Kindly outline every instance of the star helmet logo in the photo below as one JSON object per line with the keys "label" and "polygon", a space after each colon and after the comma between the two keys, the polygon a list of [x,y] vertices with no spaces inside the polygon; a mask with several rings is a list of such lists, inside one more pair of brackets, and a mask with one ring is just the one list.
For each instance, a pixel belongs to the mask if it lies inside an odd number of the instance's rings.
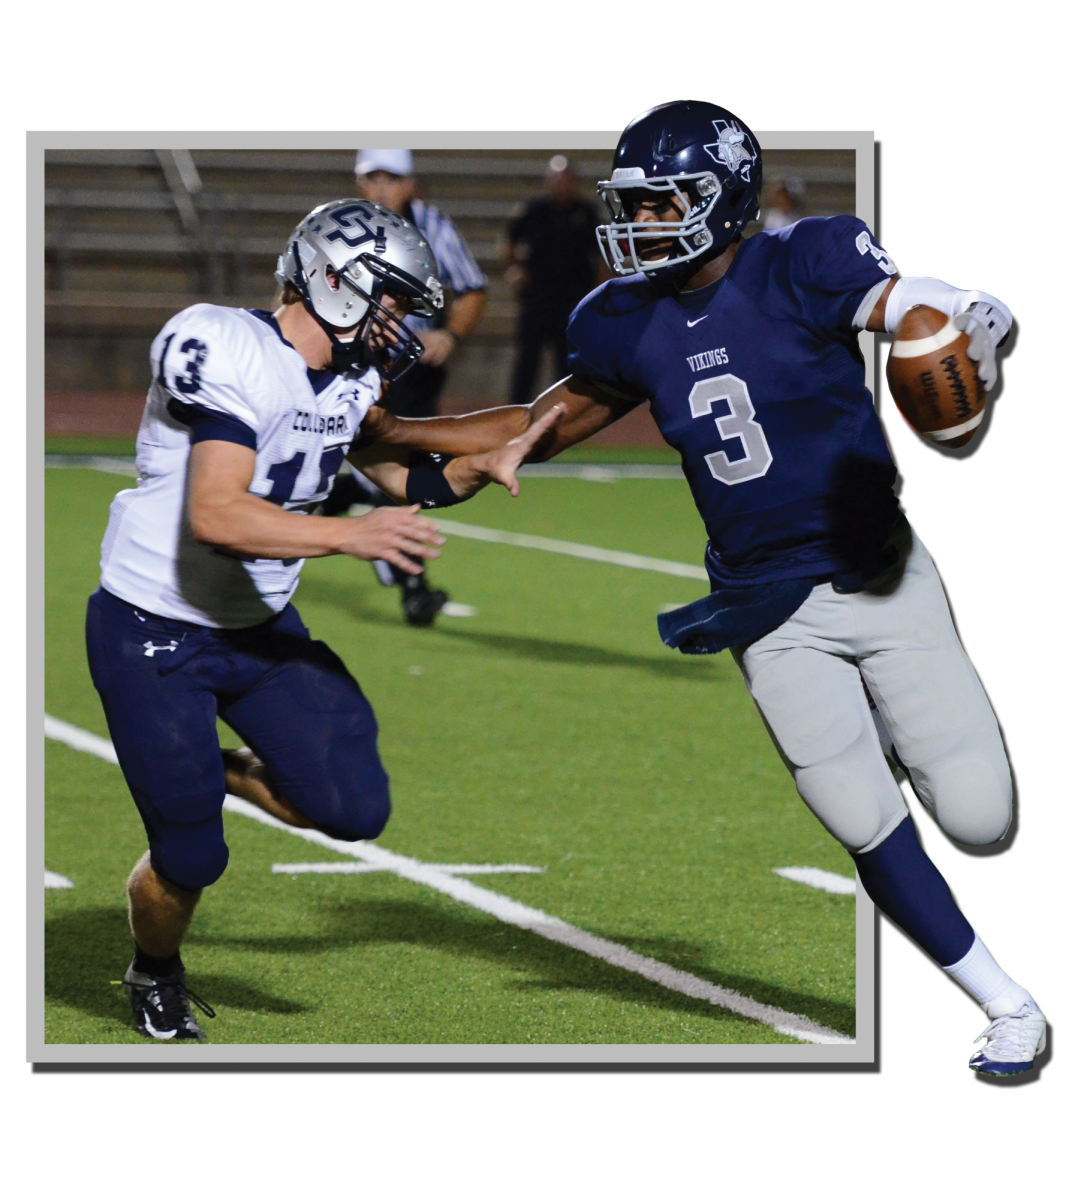
{"label": "star helmet logo", "polygon": [[717,119],[712,122],[718,134],[718,139],[715,143],[705,144],[704,148],[714,160],[722,164],[733,174],[738,174],[749,183],[751,166],[757,157],[754,145],[746,133],[734,122]]}

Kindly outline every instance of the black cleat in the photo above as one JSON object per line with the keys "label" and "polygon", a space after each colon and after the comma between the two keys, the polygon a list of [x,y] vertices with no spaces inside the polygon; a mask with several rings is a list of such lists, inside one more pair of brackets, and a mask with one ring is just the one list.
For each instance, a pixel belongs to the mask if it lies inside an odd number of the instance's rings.
{"label": "black cleat", "polygon": [[432,590],[423,585],[415,588],[405,587],[403,593],[402,607],[408,623],[415,626],[430,626],[434,621],[436,616],[449,599],[447,593],[441,590]]}
{"label": "black cleat", "polygon": [[415,575],[407,572],[396,566],[390,566],[395,580],[402,589],[402,608],[408,623],[415,626],[430,626],[434,621],[436,616],[450,598],[445,591],[429,589],[426,576],[423,571]]}
{"label": "black cleat", "polygon": [[194,1039],[200,1041],[206,1040],[206,1036],[191,1013],[190,1000],[209,1018],[215,1017],[215,1011],[185,987],[185,971],[181,969],[173,974],[155,977],[136,971],[133,960],[123,979],[131,1001],[137,1031],[144,1036],[160,1040]]}

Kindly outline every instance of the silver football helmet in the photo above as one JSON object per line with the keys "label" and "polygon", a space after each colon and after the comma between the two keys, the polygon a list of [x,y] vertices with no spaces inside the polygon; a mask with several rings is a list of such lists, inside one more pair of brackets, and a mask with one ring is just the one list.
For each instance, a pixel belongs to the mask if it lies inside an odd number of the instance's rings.
{"label": "silver football helmet", "polygon": [[[337,200],[314,209],[293,231],[277,264],[276,279],[280,285],[289,284],[301,294],[307,308],[332,340],[332,368],[337,371],[363,371],[374,366],[386,381],[397,379],[420,358],[423,348],[418,338],[380,302],[386,292],[407,302],[406,312],[433,318],[445,302],[432,249],[413,224],[384,206],[365,200]],[[377,350],[369,340],[375,332],[379,343],[390,342]]]}

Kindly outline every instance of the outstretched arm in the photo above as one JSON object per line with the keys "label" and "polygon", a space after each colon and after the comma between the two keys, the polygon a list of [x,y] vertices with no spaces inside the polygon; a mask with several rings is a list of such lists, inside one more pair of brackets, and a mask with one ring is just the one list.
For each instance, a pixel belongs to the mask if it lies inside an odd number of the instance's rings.
{"label": "outstretched arm", "polygon": [[502,407],[460,416],[419,419],[396,418],[380,407],[371,408],[362,429],[384,445],[460,456],[491,451],[526,432],[531,424],[555,407],[562,407],[564,412],[551,437],[530,455],[532,461],[542,461],[589,437],[630,411],[639,401],[613,395],[591,381],[575,376],[568,376],[539,397],[532,405]]}
{"label": "outstretched arm", "polygon": [[[454,458],[438,469],[442,477],[435,487],[433,500],[414,494],[409,469],[410,450],[376,443],[350,455],[350,461],[380,488],[400,503],[422,501],[426,507],[440,507],[466,499],[492,482],[500,483],[515,496],[520,492],[515,472],[540,444],[553,436],[555,427],[565,414],[562,406],[553,406],[521,434],[493,450]],[[439,495],[444,481],[449,490]]]}

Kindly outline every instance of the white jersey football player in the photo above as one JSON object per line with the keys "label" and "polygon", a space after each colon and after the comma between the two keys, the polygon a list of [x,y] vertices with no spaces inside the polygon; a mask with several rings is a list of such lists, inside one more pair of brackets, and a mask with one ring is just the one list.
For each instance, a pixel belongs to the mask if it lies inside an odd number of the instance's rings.
{"label": "white jersey football player", "polygon": [[[136,953],[125,977],[139,1033],[161,1039],[204,1038],[189,1001],[214,1014],[187,989],[179,948],[203,888],[218,880],[228,860],[220,810],[229,790],[287,822],[351,841],[378,836],[390,812],[388,781],[377,753],[375,717],[358,684],[328,646],[312,640],[291,602],[305,558],[338,554],[390,562],[411,573],[420,559],[437,557],[443,539],[418,510],[455,504],[494,479],[517,493],[516,468],[544,430],[537,428],[497,451],[449,459],[377,445],[368,418],[384,379],[396,378],[421,356],[420,344],[401,322],[407,312],[434,314],[443,295],[430,247],[411,224],[378,204],[347,199],[316,208],[293,232],[278,266],[283,301],[275,312],[196,305],[171,319],[152,344],[153,378],[137,442],[137,486],[116,496],[102,548],[100,587],[89,600],[86,649],[117,754],[147,832],[149,849],[131,873],[127,893]],[[313,516],[346,456],[401,506],[379,508],[360,518]],[[247,747],[221,753],[216,733],[217,716],[234,728]]]}

